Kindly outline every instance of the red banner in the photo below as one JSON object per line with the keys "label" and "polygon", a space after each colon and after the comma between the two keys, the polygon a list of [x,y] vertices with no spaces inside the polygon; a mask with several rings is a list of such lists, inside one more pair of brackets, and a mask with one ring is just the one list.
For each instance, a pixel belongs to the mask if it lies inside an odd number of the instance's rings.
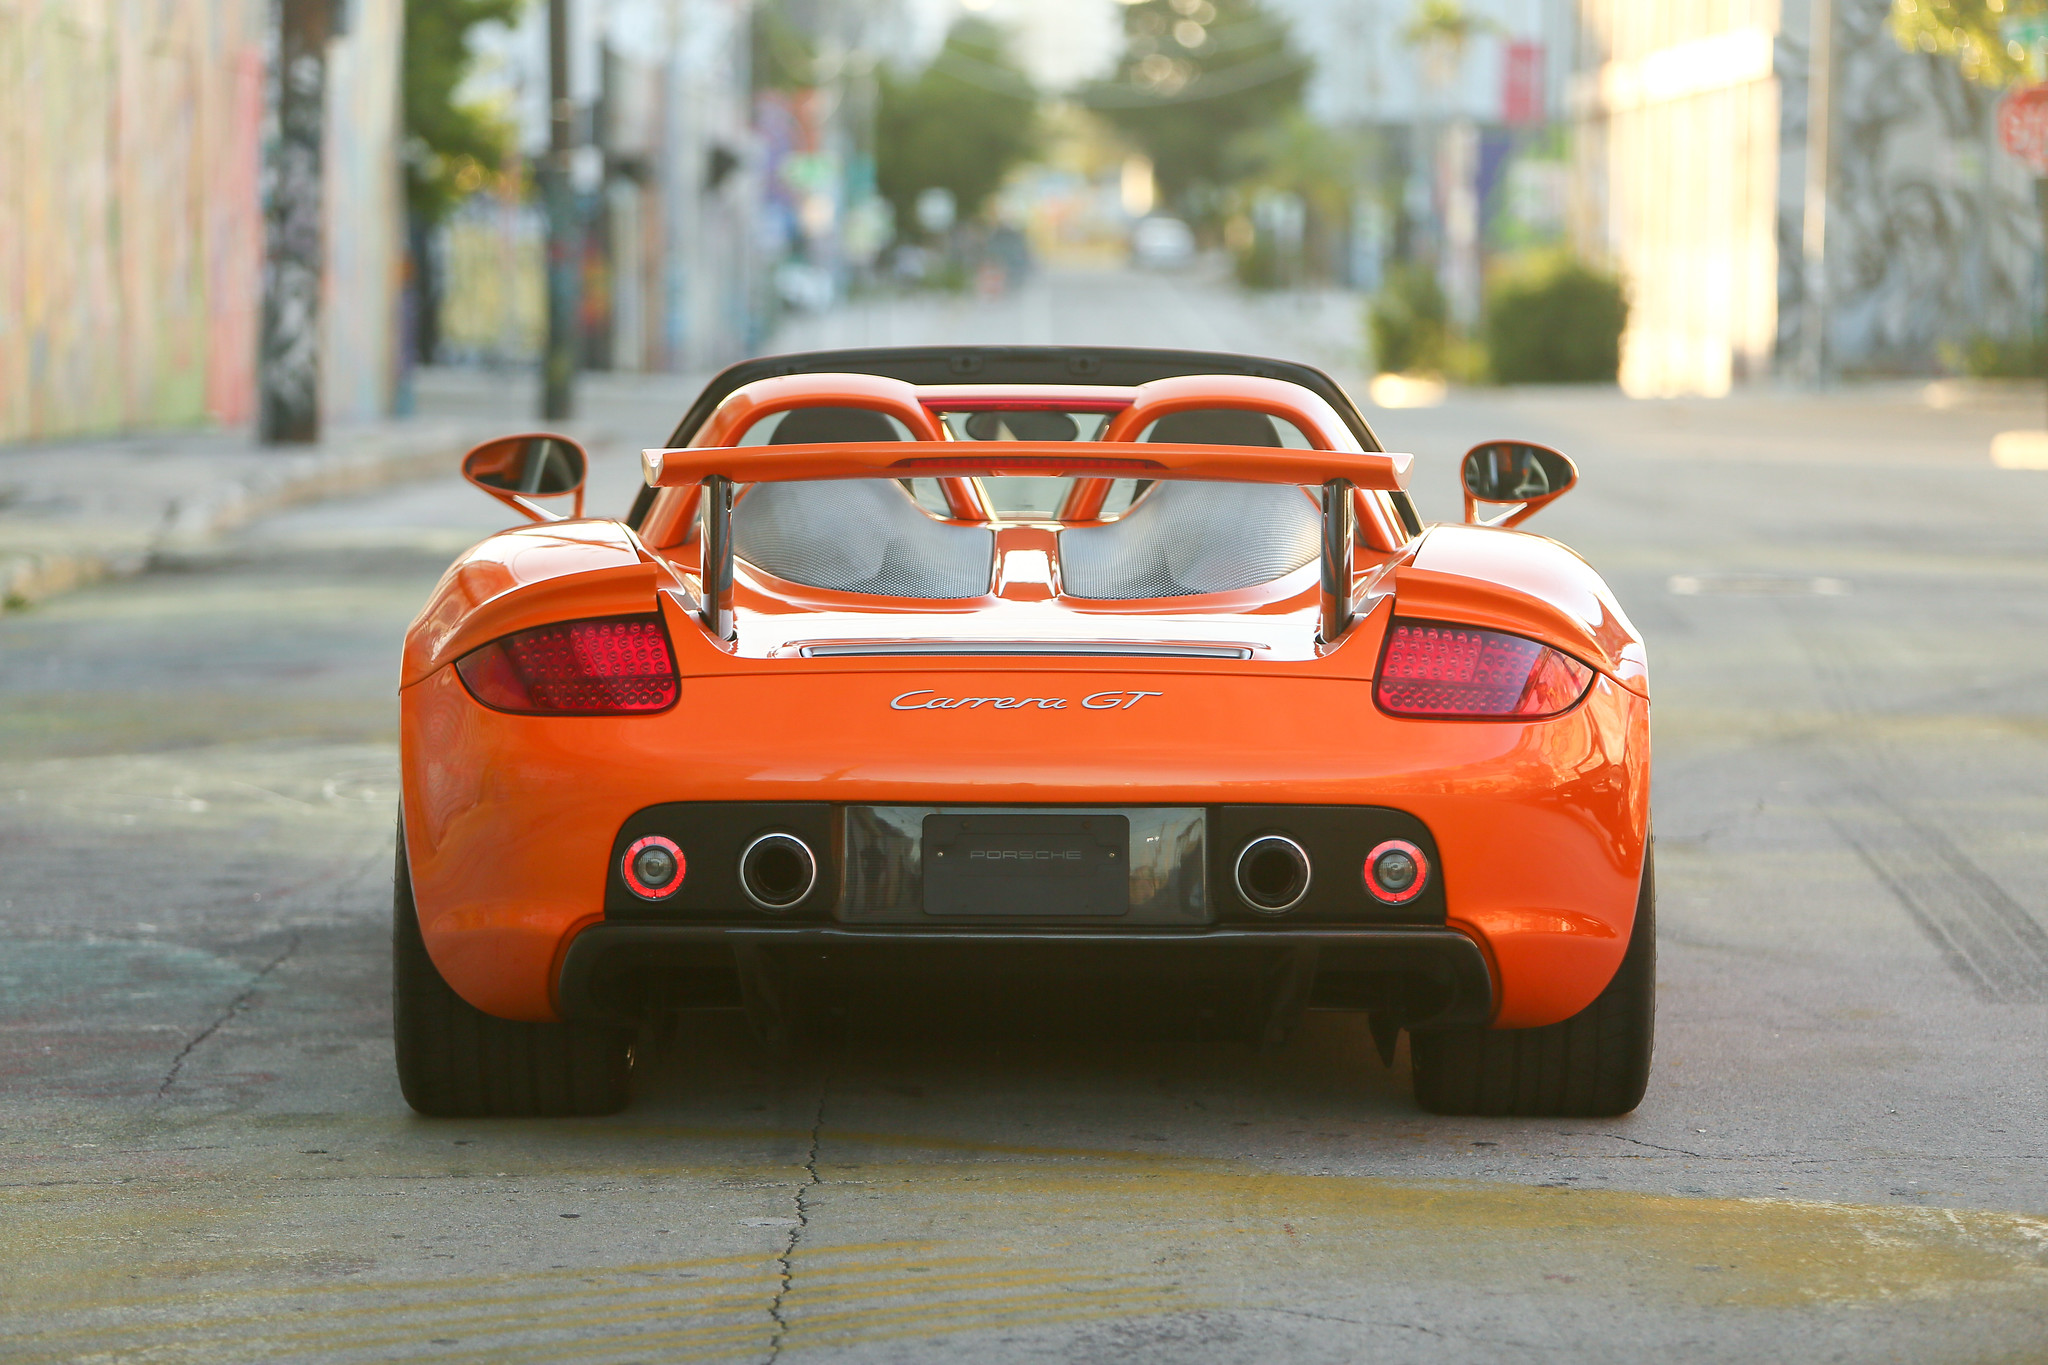
{"label": "red banner", "polygon": [[1503,74],[1502,119],[1508,126],[1525,126],[1543,123],[1545,119],[1544,47],[1540,42],[1516,41],[1507,44]]}

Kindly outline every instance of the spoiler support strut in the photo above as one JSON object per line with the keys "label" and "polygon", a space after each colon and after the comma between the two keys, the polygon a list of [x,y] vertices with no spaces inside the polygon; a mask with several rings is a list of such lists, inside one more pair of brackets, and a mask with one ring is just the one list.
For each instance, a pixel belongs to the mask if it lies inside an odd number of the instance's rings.
{"label": "spoiler support strut", "polygon": [[719,641],[732,641],[736,636],[734,605],[735,554],[732,535],[733,479],[714,473],[704,478],[699,502],[703,523],[702,534],[703,556],[702,562],[703,590],[702,619],[707,630]]}
{"label": "spoiler support strut", "polygon": [[1321,488],[1323,507],[1319,636],[1325,646],[1335,643],[1351,623],[1351,601],[1356,521],[1354,486],[1350,480],[1337,478],[1326,481]]}

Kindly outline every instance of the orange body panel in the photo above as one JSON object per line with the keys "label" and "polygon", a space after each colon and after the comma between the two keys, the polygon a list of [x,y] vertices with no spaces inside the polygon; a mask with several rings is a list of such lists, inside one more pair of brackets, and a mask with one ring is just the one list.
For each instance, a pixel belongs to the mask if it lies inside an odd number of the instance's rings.
{"label": "orange body panel", "polygon": [[[1199,805],[1249,803],[1393,806],[1423,820],[1438,844],[1449,925],[1478,941],[1494,972],[1497,1027],[1531,1027],[1570,1017],[1604,988],[1628,945],[1648,834],[1650,742],[1646,660],[1640,639],[1592,568],[1555,542],[1505,529],[1444,526],[1356,566],[1356,624],[1331,647],[1314,640],[1317,594],[1314,566],[1265,587],[1205,598],[1119,603],[1062,598],[1053,583],[1006,579],[1003,560],[1012,550],[1043,556],[1054,543],[1049,527],[1002,528],[990,596],[942,604],[804,589],[739,566],[739,648],[710,637],[694,615],[694,562],[683,552],[653,551],[621,524],[593,520],[520,528],[488,539],[451,568],[407,637],[402,690],[404,821],[422,933],[433,959],[458,994],[489,1013],[531,1021],[556,1018],[555,982],[570,940],[602,916],[610,850],[623,821],[650,805],[683,801],[819,801],[911,805]],[[665,714],[613,717],[507,715],[476,703],[449,664],[486,641],[539,623],[658,610],[664,615],[681,676],[679,703]],[[1392,718],[1375,707],[1372,683],[1389,620],[1398,615],[1511,631],[1566,650],[1597,670],[1583,702],[1552,719],[1476,721]],[[800,657],[798,641],[861,637],[1244,641],[1254,658]],[[721,444],[774,403],[922,404],[912,386],[798,375],[719,409],[704,434]],[[876,447],[739,451],[797,477],[831,459],[865,465]],[[1378,461],[1347,437],[1341,449],[1237,451],[1232,459]],[[732,453],[698,448],[659,454],[658,474],[692,480]],[[933,699],[1058,697],[1065,706],[927,705]],[[1161,381],[1154,404],[1204,396],[1178,381]],[[1195,449],[1164,446],[1161,457],[1196,459]],[[1202,379],[1209,407],[1223,382]],[[1325,420],[1304,408],[1305,432]]]}

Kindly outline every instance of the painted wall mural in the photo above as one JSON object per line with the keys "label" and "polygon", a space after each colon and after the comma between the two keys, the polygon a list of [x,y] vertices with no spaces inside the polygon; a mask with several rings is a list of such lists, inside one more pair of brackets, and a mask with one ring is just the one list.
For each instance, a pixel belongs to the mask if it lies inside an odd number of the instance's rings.
{"label": "painted wall mural", "polygon": [[[253,418],[263,230],[259,178],[266,105],[269,0],[0,0],[0,441],[207,424],[243,425]],[[397,236],[395,92],[401,0],[354,0],[349,33],[335,43],[329,126],[328,240],[358,242],[356,257],[329,264],[324,346],[330,417],[366,417],[383,412],[390,392]]]}
{"label": "painted wall mural", "polygon": [[[1835,0],[1834,167],[1826,250],[1829,366],[1836,370],[1925,372],[1940,366],[1942,343],[1964,343],[1977,336],[2031,336],[2041,315],[2041,229],[2029,174],[1999,149],[1994,122],[1998,92],[1969,83],[1952,60],[1901,49],[1885,26],[1891,0]],[[1790,13],[1780,48],[1788,74],[1786,152],[1804,170],[1806,16]],[[1805,297],[1801,271],[1783,271],[1779,344],[1781,363],[1804,354]],[[1798,261],[1805,198],[1795,179],[1782,204],[1780,238],[1792,264]]]}

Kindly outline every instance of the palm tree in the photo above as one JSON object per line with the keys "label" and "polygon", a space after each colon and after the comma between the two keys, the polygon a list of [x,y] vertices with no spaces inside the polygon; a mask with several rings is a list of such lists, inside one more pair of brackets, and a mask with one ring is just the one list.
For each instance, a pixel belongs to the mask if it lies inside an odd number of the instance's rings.
{"label": "palm tree", "polygon": [[1402,32],[1403,42],[1424,54],[1425,81],[1437,90],[1446,88],[1456,79],[1467,46],[1474,37],[1497,31],[1499,27],[1490,17],[1471,14],[1459,0],[1422,0],[1414,17]]}

